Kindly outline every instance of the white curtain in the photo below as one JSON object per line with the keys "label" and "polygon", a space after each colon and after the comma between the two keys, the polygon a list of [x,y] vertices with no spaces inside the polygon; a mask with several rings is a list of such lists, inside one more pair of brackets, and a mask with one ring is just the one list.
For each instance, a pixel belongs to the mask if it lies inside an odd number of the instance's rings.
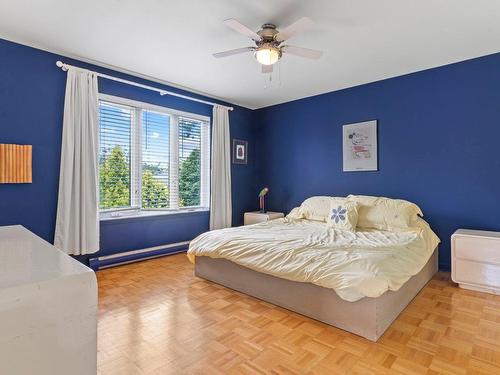
{"label": "white curtain", "polygon": [[69,254],[78,255],[92,253],[99,251],[98,175],[98,83],[96,74],[85,70],[70,68],[67,73],[62,140],[59,187],[58,202],[54,246]]}
{"label": "white curtain", "polygon": [[212,140],[212,148],[211,193],[210,218],[210,230],[231,227],[232,208],[231,197],[231,155],[228,108],[219,106],[214,106],[212,119],[213,123]]}

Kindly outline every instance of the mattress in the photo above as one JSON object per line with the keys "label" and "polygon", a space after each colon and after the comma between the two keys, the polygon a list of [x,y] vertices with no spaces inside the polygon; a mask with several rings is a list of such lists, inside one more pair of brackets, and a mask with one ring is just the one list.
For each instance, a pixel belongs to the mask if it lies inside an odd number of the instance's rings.
{"label": "mattress", "polygon": [[334,290],[341,299],[351,302],[357,301],[365,297],[376,298],[388,291],[397,291],[407,281],[424,267],[439,242],[438,238],[423,219],[419,219],[415,227],[410,230],[392,231],[385,231],[370,229],[360,229],[355,232],[342,231],[328,227],[325,223],[308,220],[283,218],[253,225],[212,231],[202,234],[191,242],[188,252],[189,259],[194,262],[197,255],[218,259],[225,259],[252,270],[287,280],[310,283]]}

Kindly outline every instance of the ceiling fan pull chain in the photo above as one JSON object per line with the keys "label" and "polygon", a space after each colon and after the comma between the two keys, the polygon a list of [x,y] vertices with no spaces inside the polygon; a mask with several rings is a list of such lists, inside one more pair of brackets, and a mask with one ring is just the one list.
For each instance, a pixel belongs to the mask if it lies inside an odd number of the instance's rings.
{"label": "ceiling fan pull chain", "polygon": [[281,86],[282,83],[281,78],[281,62],[278,62],[278,86],[282,87]]}

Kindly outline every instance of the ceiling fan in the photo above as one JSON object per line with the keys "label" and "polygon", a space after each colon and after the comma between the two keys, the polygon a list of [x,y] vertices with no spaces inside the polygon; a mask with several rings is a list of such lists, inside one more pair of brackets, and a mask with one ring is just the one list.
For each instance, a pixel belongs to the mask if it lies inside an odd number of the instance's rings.
{"label": "ceiling fan", "polygon": [[220,58],[247,52],[253,52],[256,59],[262,66],[262,73],[271,73],[273,70],[273,64],[277,62],[284,54],[291,54],[311,59],[319,59],[322,55],[322,51],[295,46],[285,45],[282,43],[311,26],[313,23],[309,18],[304,17],[279,31],[274,24],[267,23],[263,25],[259,31],[255,32],[235,19],[228,19],[224,21],[224,24],[235,31],[252,39],[255,43],[255,47],[252,46],[234,49],[213,54],[214,57]]}

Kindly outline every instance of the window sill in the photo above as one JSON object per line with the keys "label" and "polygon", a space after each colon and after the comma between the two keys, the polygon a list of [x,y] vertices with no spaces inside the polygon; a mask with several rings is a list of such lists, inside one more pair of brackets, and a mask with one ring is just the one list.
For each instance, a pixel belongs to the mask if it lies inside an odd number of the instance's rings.
{"label": "window sill", "polygon": [[125,211],[120,211],[101,213],[100,216],[100,222],[108,222],[124,220],[131,219],[135,219],[156,217],[163,216],[181,216],[209,212],[209,208],[202,208],[185,209],[177,210],[147,210]]}

